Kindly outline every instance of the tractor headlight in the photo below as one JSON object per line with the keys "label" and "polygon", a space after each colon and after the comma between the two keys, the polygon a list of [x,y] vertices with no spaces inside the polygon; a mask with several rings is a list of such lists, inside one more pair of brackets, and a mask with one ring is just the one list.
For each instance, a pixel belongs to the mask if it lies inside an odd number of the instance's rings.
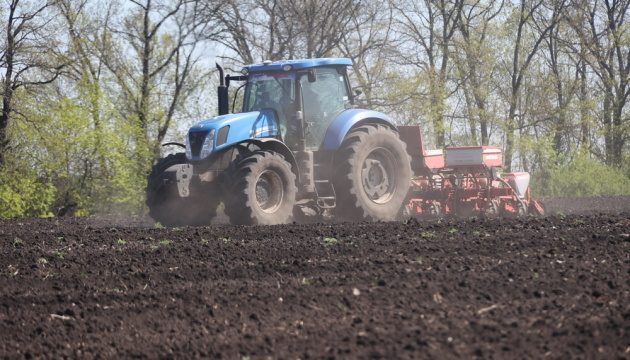
{"label": "tractor headlight", "polygon": [[212,129],[206,136],[203,143],[200,155],[200,158],[203,159],[207,157],[212,151],[214,146],[214,141],[215,129]]}

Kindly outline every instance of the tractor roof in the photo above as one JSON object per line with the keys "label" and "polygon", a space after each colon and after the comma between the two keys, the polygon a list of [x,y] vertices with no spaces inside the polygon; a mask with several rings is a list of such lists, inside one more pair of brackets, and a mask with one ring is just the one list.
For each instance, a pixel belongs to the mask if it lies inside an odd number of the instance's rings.
{"label": "tractor roof", "polygon": [[282,70],[285,65],[291,65],[292,69],[300,69],[330,65],[337,65],[348,66],[352,65],[352,61],[347,58],[320,58],[316,59],[285,60],[283,60],[274,62],[268,61],[263,62],[263,63],[247,65],[242,68],[245,69],[249,72],[261,71]]}

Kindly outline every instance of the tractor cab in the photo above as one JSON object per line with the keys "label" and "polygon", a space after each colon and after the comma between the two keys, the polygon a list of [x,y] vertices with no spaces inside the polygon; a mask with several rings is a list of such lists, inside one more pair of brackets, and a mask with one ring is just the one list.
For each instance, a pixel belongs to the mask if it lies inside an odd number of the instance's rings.
{"label": "tractor cab", "polygon": [[280,128],[280,137],[290,148],[295,149],[300,145],[300,139],[304,137],[307,150],[319,150],[321,146],[327,129],[331,122],[339,113],[352,106],[352,99],[346,70],[350,62],[346,59],[317,59],[306,61],[280,61],[246,66],[243,70],[247,77],[243,102],[243,112],[270,110],[274,112]]}

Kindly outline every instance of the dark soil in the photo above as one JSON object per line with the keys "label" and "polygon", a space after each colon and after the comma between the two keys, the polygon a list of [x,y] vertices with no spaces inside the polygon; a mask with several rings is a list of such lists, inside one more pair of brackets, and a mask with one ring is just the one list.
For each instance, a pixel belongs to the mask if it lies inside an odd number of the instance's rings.
{"label": "dark soil", "polygon": [[155,228],[147,218],[104,217],[0,220],[0,358],[129,358],[324,359],[367,358],[382,359],[630,359],[630,197],[577,199],[546,199],[549,216],[541,217],[297,225],[246,227],[219,225],[211,227],[172,229]]}

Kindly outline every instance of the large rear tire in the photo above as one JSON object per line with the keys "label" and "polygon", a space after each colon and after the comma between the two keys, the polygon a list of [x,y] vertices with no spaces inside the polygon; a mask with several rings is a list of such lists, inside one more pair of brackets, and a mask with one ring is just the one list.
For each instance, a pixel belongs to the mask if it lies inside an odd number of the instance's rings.
{"label": "large rear tire", "polygon": [[333,180],[337,197],[337,203],[334,213],[339,219],[351,221],[361,221],[394,220],[400,213],[410,187],[411,177],[410,158],[406,151],[406,146],[399,138],[395,131],[383,125],[369,124],[360,127],[348,133],[336,155],[333,170]]}
{"label": "large rear tire", "polygon": [[222,180],[222,184],[225,200],[225,212],[232,224],[251,225],[267,225],[287,223],[292,216],[297,192],[296,177],[291,170],[291,166],[282,155],[272,151],[256,151],[239,155],[224,173]]}
{"label": "large rear tire", "polygon": [[175,174],[177,166],[187,163],[184,152],[170,155],[159,160],[153,168],[147,179],[146,196],[146,204],[149,208],[149,216],[164,226],[170,227],[187,226],[208,226],[216,215],[216,209],[221,200],[218,193],[211,184],[203,186],[191,181],[191,196],[184,198],[179,196]]}

